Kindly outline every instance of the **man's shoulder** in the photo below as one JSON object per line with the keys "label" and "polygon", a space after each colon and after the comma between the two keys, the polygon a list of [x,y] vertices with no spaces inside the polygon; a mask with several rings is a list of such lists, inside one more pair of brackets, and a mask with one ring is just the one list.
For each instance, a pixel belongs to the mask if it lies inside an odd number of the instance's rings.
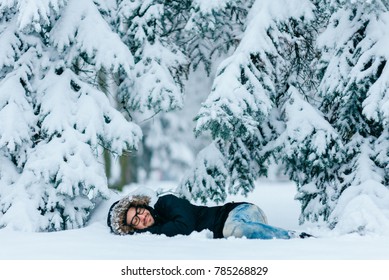
{"label": "man's shoulder", "polygon": [[189,201],[184,198],[177,197],[176,195],[171,194],[167,194],[159,197],[157,202],[158,204],[173,203],[189,203]]}
{"label": "man's shoulder", "polygon": [[160,200],[165,200],[178,199],[178,197],[172,194],[166,194],[161,196],[157,199]]}
{"label": "man's shoulder", "polygon": [[160,198],[169,199],[176,199],[188,201],[185,197],[181,197],[171,193],[169,193],[167,194],[162,195],[158,198],[162,199]]}
{"label": "man's shoulder", "polygon": [[185,211],[187,211],[191,206],[191,205],[188,200],[181,198],[171,194],[167,194],[160,197],[159,197],[157,202],[155,205],[154,209],[161,214],[161,212],[169,212],[170,214],[175,213],[179,213]]}

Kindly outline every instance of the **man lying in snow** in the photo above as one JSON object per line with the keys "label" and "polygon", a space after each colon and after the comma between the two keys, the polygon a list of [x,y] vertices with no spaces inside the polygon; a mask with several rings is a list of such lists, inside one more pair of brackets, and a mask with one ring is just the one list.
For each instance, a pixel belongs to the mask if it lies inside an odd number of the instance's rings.
{"label": "man lying in snow", "polygon": [[312,237],[311,235],[273,227],[267,224],[267,218],[261,209],[257,206],[253,204],[245,202],[234,203],[234,202],[228,203],[222,206],[215,206],[211,207],[194,205],[185,199],[170,194],[159,197],[153,208],[150,205],[150,196],[142,195],[127,196],[116,202],[111,206],[108,214],[107,223],[110,228],[112,233],[123,235],[136,233],[149,232],[155,234],[164,234],[169,237],[181,234],[188,235],[195,231],[199,232],[206,229],[213,231],[213,238],[226,238],[232,236],[240,238],[245,237],[251,239],[267,239],[278,238],[283,239]]}

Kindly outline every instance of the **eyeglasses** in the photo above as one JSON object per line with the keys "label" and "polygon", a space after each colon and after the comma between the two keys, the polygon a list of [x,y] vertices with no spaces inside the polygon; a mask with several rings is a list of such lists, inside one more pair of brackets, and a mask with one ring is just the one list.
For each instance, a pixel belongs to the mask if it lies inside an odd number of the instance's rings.
{"label": "eyeglasses", "polygon": [[131,227],[135,227],[139,225],[140,221],[141,221],[139,216],[137,215],[141,215],[145,212],[145,208],[141,207],[138,207],[138,205],[135,209],[135,213],[134,217],[133,217],[128,225],[133,226]]}

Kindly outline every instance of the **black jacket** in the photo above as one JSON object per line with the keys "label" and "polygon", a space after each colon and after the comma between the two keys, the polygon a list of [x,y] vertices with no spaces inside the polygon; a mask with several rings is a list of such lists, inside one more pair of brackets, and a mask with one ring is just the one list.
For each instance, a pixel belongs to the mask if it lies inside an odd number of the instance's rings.
{"label": "black jacket", "polygon": [[173,195],[166,195],[159,198],[154,207],[149,209],[155,220],[155,224],[147,229],[139,230],[135,232],[150,232],[154,234],[164,234],[167,236],[174,236],[179,234],[188,235],[195,231],[199,232],[205,229],[208,229],[214,233],[214,238],[223,238],[222,230],[223,231],[224,224],[230,211],[241,203],[228,203],[222,206],[206,207],[208,206],[195,206],[185,199],[179,198]]}

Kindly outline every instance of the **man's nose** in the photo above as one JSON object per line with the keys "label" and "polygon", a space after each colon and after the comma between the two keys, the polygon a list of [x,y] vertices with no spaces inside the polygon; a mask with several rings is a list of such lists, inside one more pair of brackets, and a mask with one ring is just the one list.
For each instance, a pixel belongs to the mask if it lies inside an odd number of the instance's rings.
{"label": "man's nose", "polygon": [[145,212],[141,214],[138,216],[142,219],[140,220],[144,220],[146,216],[146,213]]}

